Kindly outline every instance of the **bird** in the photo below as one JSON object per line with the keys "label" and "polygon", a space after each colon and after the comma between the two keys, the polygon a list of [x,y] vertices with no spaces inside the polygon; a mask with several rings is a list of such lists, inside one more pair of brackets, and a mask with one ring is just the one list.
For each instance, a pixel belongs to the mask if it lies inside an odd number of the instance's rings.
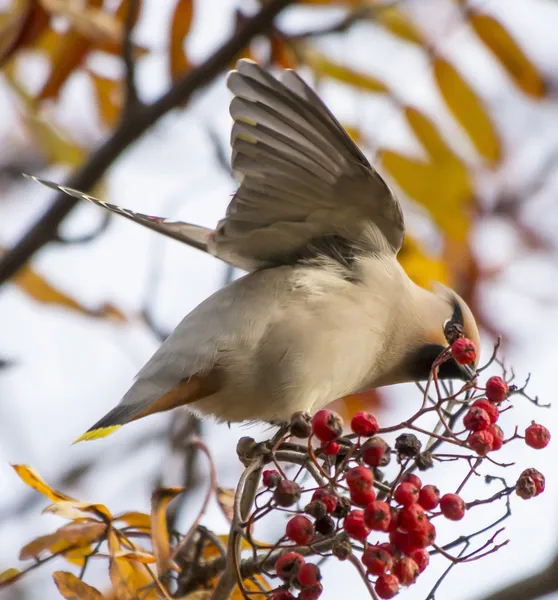
{"label": "bird", "polygon": [[[455,291],[439,283],[427,290],[412,282],[396,258],[406,233],[402,209],[395,194],[314,91],[294,70],[285,69],[278,78],[251,60],[241,59],[227,76],[227,85],[232,94],[231,168],[239,186],[215,230],[183,222],[137,213],[41,178],[27,176],[47,186],[94,203],[163,234],[211,254],[247,272],[209,297],[187,314],[139,372],[118,405],[75,441],[99,439],[132,421],[181,406],[220,422],[251,422],[286,423],[297,410],[314,413],[339,397],[399,383],[426,380],[438,355],[449,345],[446,336],[448,326],[456,327],[479,348],[479,331],[471,309]],[[472,379],[479,359],[465,366],[451,359],[440,366],[439,378]]]}

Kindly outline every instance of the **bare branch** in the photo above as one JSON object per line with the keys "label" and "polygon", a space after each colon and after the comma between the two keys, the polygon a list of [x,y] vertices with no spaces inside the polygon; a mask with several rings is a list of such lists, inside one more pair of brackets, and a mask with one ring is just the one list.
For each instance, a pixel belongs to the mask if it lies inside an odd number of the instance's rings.
{"label": "bare branch", "polygon": [[137,16],[138,6],[137,0],[130,0],[125,25],[122,52],[122,56],[125,68],[125,99],[122,119],[131,118],[141,103],[138,96],[136,82],[134,48],[132,40],[132,33]]}

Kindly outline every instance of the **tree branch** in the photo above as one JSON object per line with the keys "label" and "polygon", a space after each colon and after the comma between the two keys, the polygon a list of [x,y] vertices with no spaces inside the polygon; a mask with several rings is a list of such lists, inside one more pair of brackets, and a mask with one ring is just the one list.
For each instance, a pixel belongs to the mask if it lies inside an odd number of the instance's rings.
{"label": "tree branch", "polygon": [[[246,20],[232,36],[209,58],[178,81],[165,94],[152,104],[138,107],[132,119],[123,119],[110,137],[97,150],[92,153],[87,161],[70,176],[65,185],[86,192],[93,187],[125,149],[137,140],[164,115],[175,107],[184,105],[197,92],[206,86],[217,76],[224,71],[253,38],[267,29],[279,13],[295,0],[269,0],[258,13]],[[56,239],[58,226],[77,204],[77,200],[68,198],[65,194],[59,192],[51,206],[26,233],[18,243],[0,259],[0,285],[13,276],[43,246]]]}
{"label": "tree branch", "polygon": [[485,597],[481,600],[533,600],[540,598],[558,590],[558,555],[547,567],[535,575],[526,578],[512,583],[508,586],[497,591]]}
{"label": "tree branch", "polygon": [[132,33],[137,16],[138,4],[138,0],[130,0],[126,17],[122,50],[122,56],[125,68],[125,96],[123,118],[129,118],[131,114],[135,112],[140,103],[136,85],[134,48],[132,40]]}

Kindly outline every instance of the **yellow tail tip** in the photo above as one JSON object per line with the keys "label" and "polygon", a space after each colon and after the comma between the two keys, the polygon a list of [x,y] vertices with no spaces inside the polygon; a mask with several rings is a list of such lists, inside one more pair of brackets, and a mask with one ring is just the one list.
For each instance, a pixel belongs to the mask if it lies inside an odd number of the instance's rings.
{"label": "yellow tail tip", "polygon": [[87,431],[73,442],[72,445],[82,441],[89,441],[99,439],[106,437],[110,435],[122,426],[120,425],[112,425],[114,426],[103,427],[96,429]]}

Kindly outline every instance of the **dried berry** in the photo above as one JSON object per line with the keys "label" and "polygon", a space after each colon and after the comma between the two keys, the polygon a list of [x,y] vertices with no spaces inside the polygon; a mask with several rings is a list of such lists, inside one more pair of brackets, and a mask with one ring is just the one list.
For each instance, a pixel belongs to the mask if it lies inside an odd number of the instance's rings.
{"label": "dried berry", "polygon": [[269,488],[275,488],[281,482],[281,477],[278,471],[274,470],[264,470],[262,477],[262,481],[265,486]]}
{"label": "dried berry", "polygon": [[386,442],[381,438],[376,436],[366,441],[361,448],[362,458],[365,463],[373,467],[383,467],[389,464],[391,457],[390,449]]}
{"label": "dried berry", "polygon": [[322,502],[325,506],[328,513],[332,513],[337,505],[338,498],[334,495],[321,488],[319,488],[313,493],[312,497],[312,501],[318,501]]}
{"label": "dried berry", "polygon": [[440,508],[444,516],[449,519],[455,521],[461,520],[465,514],[466,506],[462,498],[456,494],[449,493],[444,495],[440,500]]}
{"label": "dried berry", "polygon": [[306,545],[310,543],[314,537],[314,525],[307,517],[300,515],[296,515],[289,520],[286,527],[286,534],[288,538],[297,544],[302,545]]}
{"label": "dried berry", "polygon": [[493,450],[494,444],[494,438],[492,433],[488,430],[482,430],[473,432],[468,436],[467,442],[470,448],[476,452],[479,456],[485,456],[489,452]]}
{"label": "dried berry", "polygon": [[377,546],[368,546],[364,552],[361,559],[367,570],[371,575],[376,576],[383,575],[391,570],[394,562],[393,555],[384,549]]}
{"label": "dried berry", "polygon": [[479,431],[487,429],[491,425],[491,420],[489,414],[483,409],[477,406],[473,406],[473,407],[469,409],[463,420],[464,425],[466,429],[473,431]]}
{"label": "dried berry", "polygon": [[331,534],[335,529],[335,524],[332,518],[327,515],[321,518],[320,518],[315,521],[315,528],[317,532],[325,536]]}
{"label": "dried berry", "polygon": [[496,404],[487,399],[483,398],[477,400],[473,402],[473,407],[477,407],[483,409],[488,415],[492,424],[497,422],[500,412]]}
{"label": "dried berry", "polygon": [[336,518],[342,518],[348,515],[352,508],[351,503],[349,499],[345,497],[340,497],[334,510],[332,514]]}
{"label": "dried berry", "polygon": [[296,482],[288,480],[282,479],[279,483],[274,492],[274,499],[279,506],[285,507],[289,507],[300,499],[301,495],[301,488]]}
{"label": "dried berry", "polygon": [[409,557],[413,559],[417,565],[419,569],[419,573],[421,573],[427,568],[430,559],[430,555],[428,551],[424,549],[417,549],[410,553]]}
{"label": "dried berry", "polygon": [[298,438],[303,439],[307,438],[311,435],[312,431],[312,417],[309,412],[302,411],[298,411],[293,414],[291,418],[290,427],[290,434]]}
{"label": "dried berry", "polygon": [[354,433],[361,436],[371,436],[376,434],[379,429],[379,426],[375,417],[370,413],[362,411],[356,413],[351,420],[351,428]]}
{"label": "dried berry", "polygon": [[496,451],[501,449],[503,445],[503,441],[504,435],[503,430],[496,424],[492,424],[487,431],[492,434],[493,438],[492,447],[492,451]]}
{"label": "dried berry", "polygon": [[296,552],[285,552],[278,558],[275,564],[275,569],[278,576],[284,581],[291,581],[297,573],[299,569],[305,562],[303,556]]}
{"label": "dried berry", "polygon": [[395,448],[399,455],[410,457],[413,457],[420,453],[421,449],[421,443],[415,435],[406,433],[402,434],[396,439]]}
{"label": "dried berry", "polygon": [[343,428],[343,421],[341,417],[332,411],[326,409],[322,409],[315,413],[312,419],[312,427],[314,435],[322,442],[327,442],[335,440],[342,434]]}
{"label": "dried berry", "polygon": [[545,480],[544,475],[535,469],[531,468],[522,472],[516,483],[515,490],[518,496],[524,499],[529,499],[538,495],[544,491],[545,487]]}
{"label": "dried berry", "polygon": [[416,579],[420,572],[418,565],[411,557],[404,557],[396,562],[392,573],[397,577],[401,585],[408,586],[415,583]]}

